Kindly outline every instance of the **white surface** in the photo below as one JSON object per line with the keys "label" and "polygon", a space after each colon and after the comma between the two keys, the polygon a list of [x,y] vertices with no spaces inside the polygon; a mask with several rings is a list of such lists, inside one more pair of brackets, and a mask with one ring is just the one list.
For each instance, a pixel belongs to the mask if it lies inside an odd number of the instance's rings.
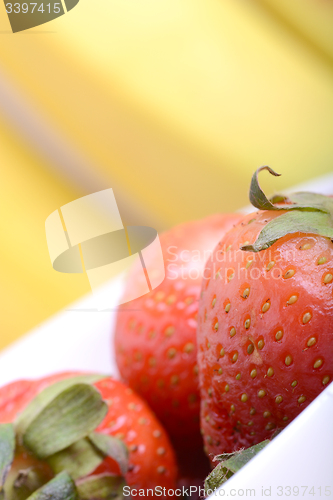
{"label": "white surface", "polygon": [[[313,402],[271,443],[254,459],[238,473],[228,481],[226,486],[215,493],[217,497],[271,498],[276,499],[289,497],[307,499],[333,499],[333,383]],[[119,278],[100,290],[101,295],[110,301],[110,310],[106,312],[96,310],[92,294],[55,316],[8,348],[0,354],[0,385],[21,378],[34,378],[57,371],[68,370],[85,370],[117,374],[112,348],[111,335],[115,321],[117,300],[122,291],[122,282]],[[309,190],[333,195],[333,173],[326,176],[295,187],[289,191]],[[299,494],[294,496],[293,487],[299,487]],[[330,493],[326,495],[325,487],[330,487]],[[304,493],[303,485],[308,487]],[[292,488],[289,496],[288,487]],[[262,488],[267,491],[265,495]],[[248,491],[254,489],[255,493]]]}
{"label": "white surface", "polygon": [[100,293],[109,298],[108,302],[110,309],[106,311],[99,311],[96,307],[96,296],[90,295],[62,311],[9,347],[0,354],[0,385],[22,378],[35,378],[58,371],[69,370],[77,370],[94,371],[117,375],[117,370],[113,355],[111,337],[116,315],[116,306],[121,295],[123,286],[121,278],[100,289]]}

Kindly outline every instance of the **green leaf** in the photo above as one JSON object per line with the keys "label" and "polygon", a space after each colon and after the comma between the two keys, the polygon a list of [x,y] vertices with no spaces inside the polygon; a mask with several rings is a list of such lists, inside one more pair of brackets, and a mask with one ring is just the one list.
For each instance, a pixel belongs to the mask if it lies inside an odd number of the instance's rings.
{"label": "green leaf", "polygon": [[78,500],[75,484],[67,472],[63,472],[37,490],[30,496],[29,495],[28,500]]}
{"label": "green leaf", "polygon": [[[259,184],[258,175],[261,171],[266,170],[273,176],[281,176],[277,173],[274,170],[267,166],[262,166],[255,172],[251,180],[250,191],[249,196],[251,204],[255,207],[261,210],[271,210],[275,211],[290,210],[295,210],[316,211],[327,212],[325,205],[322,204],[319,197],[328,198],[322,195],[317,195],[310,193],[306,193],[313,196],[296,197],[298,195],[291,196],[288,198],[282,195],[275,195],[270,201],[264,193]],[[272,203],[279,203],[289,201],[293,203],[278,207]]]}
{"label": "green leaf", "polygon": [[244,450],[229,454],[217,455],[216,459],[221,461],[208,476],[205,481],[205,491],[207,492],[214,491],[228,480],[233,474],[237,472],[255,456],[271,441],[266,440],[258,444]]}
{"label": "green leaf", "polygon": [[288,234],[296,233],[300,232],[310,234],[316,234],[333,239],[333,225],[331,217],[329,214],[320,212],[313,212],[291,211],[292,212],[287,212],[267,223],[260,233],[254,244],[244,245],[240,249],[244,251],[258,252],[267,249],[279,239]]}
{"label": "green leaf", "polygon": [[250,191],[249,196],[251,204],[255,207],[261,210],[282,210],[274,206],[268,199],[262,190],[259,184],[258,177],[259,173],[264,170],[268,170],[272,175],[276,176],[280,176],[281,174],[276,173],[274,170],[267,166],[263,166],[256,170],[251,180]]}
{"label": "green leaf", "polygon": [[55,454],[48,457],[47,461],[55,474],[65,470],[69,473],[74,480],[92,473],[103,461],[106,456],[94,446],[88,438],[85,438],[78,441],[69,447]]}
{"label": "green leaf", "polygon": [[24,446],[32,451],[39,459],[44,459],[66,448],[89,434],[96,428],[106,415],[108,408],[106,404],[102,399],[100,394],[93,386],[81,383],[72,386],[66,389],[53,399],[32,421],[26,430],[23,436],[23,442]]}
{"label": "green leaf", "polygon": [[314,208],[318,208],[318,210],[332,214],[333,208],[333,198],[321,194],[309,192],[297,192],[290,195],[289,200],[296,206],[294,207],[299,207],[310,206]]}
{"label": "green leaf", "polygon": [[[258,174],[263,170],[268,170],[268,172],[275,176],[279,175],[267,166],[263,166],[256,171],[252,177],[250,191],[250,202],[257,208],[264,210],[282,211],[286,212],[268,223],[260,233],[255,243],[251,245],[243,245],[240,250],[247,251],[258,252],[267,249],[283,236],[299,232],[311,234],[315,234],[333,239],[333,198],[319,194],[308,192],[301,192],[292,194],[288,198],[282,195],[276,195],[269,201],[260,187],[258,180]],[[277,207],[275,203],[285,203]]]}
{"label": "green leaf", "polygon": [[241,451],[230,454],[225,455],[220,455],[216,457],[218,460],[222,460],[223,465],[229,470],[234,473],[238,472],[239,470],[255,456],[271,441],[269,440],[265,440],[258,444],[248,448]]}
{"label": "green leaf", "polygon": [[127,474],[128,468],[128,450],[124,442],[114,437],[105,434],[97,433],[93,433],[89,435],[89,438],[96,447],[106,456],[113,458],[118,464],[123,475]]}
{"label": "green leaf", "polygon": [[88,437],[80,440],[69,447],[47,458],[47,461],[55,474],[65,470],[69,473],[74,480],[90,474],[102,463],[106,456],[113,458],[118,464],[121,472],[124,476],[128,470],[128,450],[125,444],[120,440],[114,437],[98,433],[91,433]]}
{"label": "green leaf", "polygon": [[284,203],[289,201],[288,197],[279,194],[275,194],[268,200],[274,205],[280,203]]}
{"label": "green leaf", "polygon": [[3,489],[7,475],[11,467],[14,458],[15,448],[15,437],[14,428],[12,424],[1,424],[0,427],[0,500],[4,497]]}
{"label": "green leaf", "polygon": [[14,465],[11,469],[6,481],[5,488],[5,498],[12,500],[25,500],[36,490],[49,481],[53,476],[50,470],[46,470],[45,467],[34,466],[30,466],[26,469],[22,469],[22,463],[20,460],[19,463]]}
{"label": "green leaf", "polygon": [[86,374],[67,378],[51,385],[44,389],[41,393],[37,395],[17,418],[15,422],[15,428],[18,435],[22,436],[30,424],[45,407],[57,396],[66,389],[80,383],[92,384],[106,377],[105,375],[97,374]]}
{"label": "green leaf", "polygon": [[76,482],[78,493],[81,500],[119,500],[123,499],[123,489],[126,483],[123,478],[106,474],[92,476],[83,479]]}

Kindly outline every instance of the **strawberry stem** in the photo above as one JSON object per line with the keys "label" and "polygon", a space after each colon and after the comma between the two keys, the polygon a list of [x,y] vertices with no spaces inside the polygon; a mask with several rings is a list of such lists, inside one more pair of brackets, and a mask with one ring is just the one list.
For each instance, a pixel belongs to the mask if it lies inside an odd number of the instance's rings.
{"label": "strawberry stem", "polygon": [[14,429],[12,424],[2,424],[0,427],[0,499],[2,500],[4,497],[4,493],[3,489],[6,478],[8,473],[10,469],[14,458],[15,448],[15,436]]}
{"label": "strawberry stem", "polygon": [[[261,210],[274,211],[279,211],[283,212],[280,216],[275,218],[266,224],[259,234],[256,240],[253,244],[247,244],[240,247],[242,251],[259,252],[267,249],[280,239],[288,234],[299,233],[314,234],[333,239],[333,202],[332,198],[319,194],[307,192],[295,193],[288,198],[282,195],[275,195],[270,202],[259,185],[258,178],[258,174],[263,170],[267,170],[271,175],[278,176],[278,174],[268,166],[263,166],[256,171],[252,177],[250,189],[250,200],[253,205]],[[280,204],[278,207],[275,203]]]}
{"label": "strawberry stem", "polygon": [[[16,492],[10,498],[17,500],[42,500],[46,498],[61,500],[93,499],[96,492],[103,493],[103,498],[118,498],[120,486],[124,484],[124,477],[128,470],[128,449],[122,441],[114,437],[94,432],[106,415],[108,408],[100,393],[92,384],[105,377],[100,375],[84,375],[76,377],[72,377],[49,386],[36,396],[19,416],[14,425],[10,424],[0,425],[0,500],[4,500],[4,492]],[[106,457],[110,457],[118,464],[121,474],[104,477],[91,475]],[[25,456],[22,469],[22,459],[20,463],[20,470],[16,470],[16,457]],[[35,465],[36,459],[41,468],[50,474],[40,474]]]}
{"label": "strawberry stem", "polygon": [[37,490],[30,496],[29,496],[27,500],[43,500],[47,499],[58,500],[77,500],[78,496],[75,484],[67,472],[62,472],[53,479]]}

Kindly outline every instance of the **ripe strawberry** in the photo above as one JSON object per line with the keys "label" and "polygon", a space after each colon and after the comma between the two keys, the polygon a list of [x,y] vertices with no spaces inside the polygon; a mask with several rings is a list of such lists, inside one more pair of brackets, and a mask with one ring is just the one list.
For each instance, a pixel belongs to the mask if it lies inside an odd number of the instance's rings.
{"label": "ripe strawberry", "polygon": [[[201,443],[199,431],[199,405],[197,356],[196,347],[196,334],[198,301],[205,260],[221,236],[235,224],[242,216],[236,215],[215,215],[199,221],[182,224],[161,235],[160,239],[164,257],[166,277],[162,284],[148,294],[120,307],[117,319],[115,338],[116,358],[119,370],[124,380],[136,391],[146,399],[172,437],[192,440]],[[134,269],[127,286],[133,287]]]}
{"label": "ripe strawberry", "polygon": [[[175,488],[176,470],[174,453],[166,433],[144,401],[129,388],[122,383],[109,377],[97,376],[92,384],[99,392],[102,398],[107,405],[107,413],[95,430],[98,435],[114,436],[125,443],[129,454],[127,471],[125,475],[126,482],[131,488],[144,489],[159,487]],[[61,373],[35,381],[21,380],[0,388],[0,423],[12,422],[42,390],[61,380],[70,381],[76,381],[74,374]],[[120,475],[120,465],[110,456],[106,456],[89,475],[93,477],[107,474]],[[36,461],[35,455],[20,449],[16,459],[22,470],[22,462],[28,466]],[[77,424],[81,423],[76,415]],[[82,419],[87,418],[84,413]],[[50,463],[50,458],[46,461]]]}
{"label": "ripe strawberry", "polygon": [[259,187],[256,174],[252,180],[250,199],[256,207],[264,209],[247,216],[220,241],[208,266],[210,271],[202,285],[202,297],[199,308],[198,335],[201,400],[201,425],[207,453],[213,455],[248,447],[271,437],[275,430],[284,427],[300,413],[325,387],[333,378],[333,299],[332,295],[333,277],[333,233],[332,220],[333,204],[330,198],[309,193],[297,193],[288,199],[279,196],[274,198],[275,205],[269,202]]}
{"label": "ripe strawberry", "polygon": [[[109,408],[107,415],[95,432],[113,435],[124,441],[128,447],[130,455],[129,460],[130,466],[126,478],[128,484],[136,488],[152,488],[156,486],[162,486],[168,488],[174,488],[176,476],[176,469],[174,453],[168,437],[165,431],[146,403],[136,394],[122,383],[111,378],[107,378],[95,383],[96,388],[100,391],[103,399],[107,401]],[[111,458],[107,458],[96,472],[104,472],[111,464]]]}

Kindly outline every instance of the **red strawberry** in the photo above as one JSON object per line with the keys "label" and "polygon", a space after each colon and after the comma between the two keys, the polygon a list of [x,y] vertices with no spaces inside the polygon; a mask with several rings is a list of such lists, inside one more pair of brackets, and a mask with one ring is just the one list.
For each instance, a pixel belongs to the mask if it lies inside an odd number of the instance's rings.
{"label": "red strawberry", "polygon": [[[166,432],[145,402],[129,388],[120,382],[111,378],[107,378],[95,384],[96,388],[101,392],[103,399],[107,401],[109,406],[108,414],[98,428],[97,432],[113,435],[123,440],[128,447],[130,454],[130,470],[126,476],[127,484],[137,488],[152,488],[156,486],[162,486],[171,489],[175,483],[176,474],[175,457]],[[100,466],[104,471],[110,463],[110,458]]]}
{"label": "red strawberry", "polygon": [[273,201],[285,205],[272,205],[258,186],[256,174],[252,181],[250,198],[257,208],[266,208],[247,216],[220,241],[208,266],[211,272],[203,284],[198,325],[199,364],[201,391],[201,425],[207,452],[214,455],[250,446],[271,437],[277,428],[283,428],[301,412],[325,387],[333,378],[333,293],[333,230],[332,223],[333,203],[331,198],[309,193],[298,193],[289,198],[275,197]]}
{"label": "red strawberry", "polygon": [[[96,429],[96,433],[116,437],[127,445],[129,455],[128,464],[128,470],[125,476],[126,481],[130,488],[143,489],[153,488],[157,486],[168,488],[175,488],[176,472],[175,457],[167,435],[161,425],[143,400],[124,384],[109,377],[100,376],[92,383],[108,406],[106,415]],[[78,380],[72,374],[64,373],[34,381],[21,380],[8,385],[0,389],[0,423],[12,422],[27,406],[30,401],[46,387],[50,387],[53,383],[66,378],[65,382]],[[120,471],[118,463],[112,457],[106,457],[91,473],[91,477],[102,474],[114,474],[118,475]],[[37,461],[30,453],[20,450],[16,459],[22,470],[22,462],[28,466]],[[86,415],[81,415],[84,420]]]}
{"label": "red strawberry", "polygon": [[[199,431],[199,403],[196,343],[197,309],[203,270],[205,261],[219,239],[228,230],[240,219],[241,215],[215,215],[199,221],[182,224],[161,235],[160,239],[164,257],[166,277],[162,284],[148,294],[120,307],[117,320],[115,339],[116,358],[119,370],[124,380],[142,396],[146,399],[172,437],[192,440],[194,436],[200,438],[195,441],[201,442]],[[135,269],[127,282],[130,289],[133,285]]]}

